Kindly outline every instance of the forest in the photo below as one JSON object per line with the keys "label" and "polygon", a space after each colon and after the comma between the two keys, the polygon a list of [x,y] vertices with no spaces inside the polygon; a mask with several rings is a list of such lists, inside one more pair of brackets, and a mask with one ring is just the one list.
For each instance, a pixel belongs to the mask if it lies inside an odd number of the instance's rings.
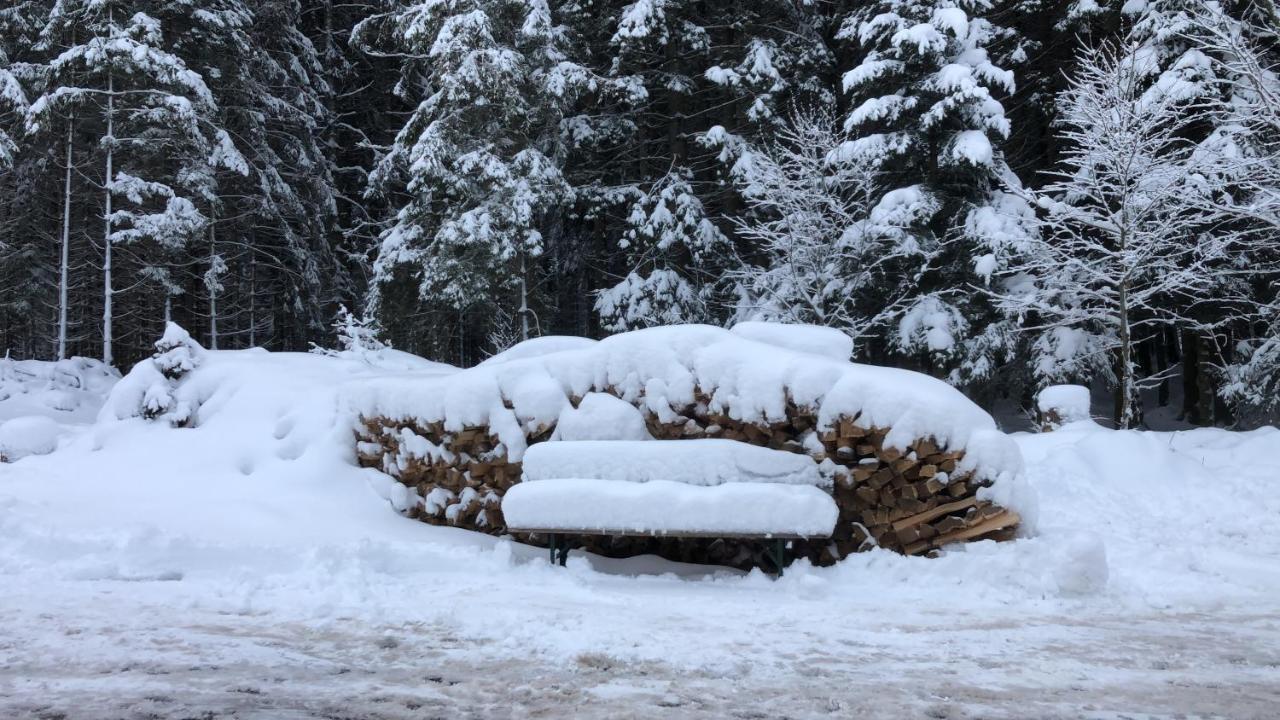
{"label": "forest", "polygon": [[1109,390],[1115,424],[1134,428],[1158,407],[1193,425],[1242,426],[1274,421],[1280,408],[1280,19],[1274,0],[426,0],[9,0],[0,11],[0,347],[15,358],[94,357],[121,368],[150,355],[168,320],[180,323],[209,349],[303,350],[335,341],[378,343],[466,367],[531,336],[607,334],[658,325],[762,320],[829,325],[854,338],[854,360],[919,370],[943,378],[983,405],[1022,405],[1047,384],[1081,383]]}

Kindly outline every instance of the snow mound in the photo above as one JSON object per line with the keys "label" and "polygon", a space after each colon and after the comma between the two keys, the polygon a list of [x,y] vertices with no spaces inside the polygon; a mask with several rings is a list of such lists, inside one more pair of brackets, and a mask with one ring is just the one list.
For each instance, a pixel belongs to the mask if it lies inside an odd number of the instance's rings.
{"label": "snow mound", "polygon": [[641,483],[622,481],[568,478],[516,484],[503,498],[503,512],[509,526],[524,529],[588,530],[595,531],[619,530],[644,533],[769,534],[796,534],[808,537],[830,536],[839,514],[832,497],[816,487],[767,483],[729,483],[707,487],[660,480]]}
{"label": "snow mound", "polygon": [[562,411],[558,418],[552,439],[566,441],[621,440],[639,441],[652,439],[643,416],[635,406],[606,393],[588,393],[576,408],[569,406]]}
{"label": "snow mound", "polygon": [[594,392],[612,392],[664,423],[681,421],[681,411],[703,401],[709,410],[740,421],[764,424],[787,421],[788,406],[816,409],[820,431],[831,428],[841,417],[856,417],[859,426],[890,429],[883,444],[905,450],[914,440],[933,437],[943,448],[966,451],[959,470],[999,484],[1017,484],[1023,468],[1017,446],[997,428],[991,416],[943,381],[911,371],[849,363],[756,341],[718,327],[690,325],[653,328],[616,335],[580,348],[481,366],[412,384],[374,377],[349,393],[350,403],[361,416],[412,420],[423,424],[442,423],[447,432],[484,426],[496,435],[510,462],[520,461],[527,448],[527,437],[555,423],[574,398]]}
{"label": "snow mound", "polygon": [[823,326],[804,324],[785,324],[755,321],[739,322],[731,328],[731,332],[748,339],[799,352],[804,352],[822,356],[832,360],[845,361],[852,357],[854,346],[853,339],[839,330]]}
{"label": "snow mound", "polygon": [[95,359],[77,357],[59,361],[15,360],[0,357],[0,420],[35,415],[50,417],[60,422],[81,423],[90,421],[97,413],[105,397],[120,377],[114,369]]}
{"label": "snow mound", "polygon": [[10,462],[31,455],[44,455],[52,452],[57,448],[60,431],[59,425],[51,419],[43,416],[30,416],[11,419],[0,424],[0,459]]}
{"label": "snow mound", "polygon": [[638,442],[618,441],[553,442],[535,444],[524,456],[522,480],[529,481],[575,478],[637,483],[664,481],[703,486],[713,486],[732,483],[759,483],[830,486],[831,482],[820,475],[817,464],[807,455],[769,449],[737,441],[718,439],[693,439],[687,440]]}
{"label": "snow mound", "polygon": [[1067,423],[1091,420],[1091,396],[1088,388],[1080,385],[1055,385],[1044,388],[1037,396],[1037,407],[1043,417],[1055,426]]}
{"label": "snow mound", "polygon": [[479,364],[483,366],[491,366],[518,360],[533,358],[568,351],[582,350],[593,346],[597,341],[587,338],[571,336],[544,336],[523,341],[507,349],[488,358]]}

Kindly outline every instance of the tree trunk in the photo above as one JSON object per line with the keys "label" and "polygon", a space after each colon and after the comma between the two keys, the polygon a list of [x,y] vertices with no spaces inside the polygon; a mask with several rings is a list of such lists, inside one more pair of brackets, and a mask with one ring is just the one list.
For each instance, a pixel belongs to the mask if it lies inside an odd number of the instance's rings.
{"label": "tree trunk", "polygon": [[209,331],[210,349],[217,350],[219,337],[218,320],[218,301],[217,252],[215,228],[215,216],[211,206],[209,222],[209,277],[207,283],[209,294]]}
{"label": "tree trunk", "polygon": [[104,254],[103,271],[104,295],[102,343],[102,359],[105,364],[112,365],[114,360],[112,351],[113,339],[113,324],[112,249],[111,230],[113,167],[114,139],[114,84],[112,75],[108,73],[107,107],[106,114],[106,141],[104,209]]}
{"label": "tree trunk", "polygon": [[527,287],[527,267],[525,254],[521,251],[520,260],[520,273],[519,280],[520,302],[519,314],[521,321],[521,342],[530,339],[528,296]]}
{"label": "tree trunk", "polygon": [[1182,354],[1183,408],[1179,418],[1185,422],[1196,425],[1202,424],[1202,416],[1199,406],[1199,399],[1200,341],[1199,337],[1194,331],[1183,329],[1180,334],[1181,338]]}
{"label": "tree trunk", "polygon": [[1215,421],[1214,414],[1216,394],[1214,362],[1219,350],[1217,340],[1211,335],[1201,338],[1200,345],[1198,376],[1198,390],[1199,424],[1203,426],[1212,426]]}
{"label": "tree trunk", "polygon": [[[1164,373],[1170,368],[1169,346],[1170,340],[1169,333],[1162,327],[1152,339],[1155,372]],[[1170,400],[1170,378],[1166,375],[1159,384],[1157,402],[1159,407],[1167,407]]]}
{"label": "tree trunk", "polygon": [[1128,282],[1122,281],[1119,287],[1118,308],[1119,338],[1115,371],[1116,381],[1114,418],[1117,428],[1127,429],[1135,425],[1135,412],[1137,401],[1133,377],[1133,351],[1128,308]]}
{"label": "tree trunk", "polygon": [[60,256],[57,355],[58,360],[66,359],[67,352],[69,267],[70,226],[71,218],[73,143],[74,116],[68,122],[65,157],[66,161],[64,188],[62,228]]}

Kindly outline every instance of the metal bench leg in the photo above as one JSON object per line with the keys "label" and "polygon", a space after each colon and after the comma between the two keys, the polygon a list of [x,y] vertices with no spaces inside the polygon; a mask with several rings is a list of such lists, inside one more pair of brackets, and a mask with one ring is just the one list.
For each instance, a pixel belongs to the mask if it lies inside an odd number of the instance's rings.
{"label": "metal bench leg", "polygon": [[767,547],[767,551],[776,569],[776,576],[779,578],[783,576],[784,572],[785,544],[785,540],[776,537]]}
{"label": "metal bench leg", "polygon": [[549,559],[551,564],[555,565],[566,566],[567,558],[570,549],[568,540],[563,536],[558,533],[548,533]]}

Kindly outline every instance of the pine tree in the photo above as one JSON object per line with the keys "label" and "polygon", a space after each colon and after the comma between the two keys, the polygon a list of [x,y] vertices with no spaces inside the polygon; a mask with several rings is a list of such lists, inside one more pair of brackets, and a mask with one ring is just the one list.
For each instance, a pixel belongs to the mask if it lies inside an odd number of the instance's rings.
{"label": "pine tree", "polygon": [[[902,353],[924,352],[932,362],[945,364],[953,383],[985,378],[1009,349],[998,338],[975,332],[992,320],[992,311],[966,287],[981,280],[974,272],[983,236],[992,229],[993,217],[1018,218],[1018,199],[1001,189],[1016,182],[1000,148],[1013,131],[999,98],[1015,90],[1014,73],[994,63],[988,47],[1006,33],[980,15],[991,8],[989,0],[881,0],[848,15],[839,36],[859,44],[865,54],[861,62],[843,75],[844,89],[852,94],[854,106],[844,126],[857,137],[842,146],[835,156],[849,162],[866,163],[885,174],[886,197],[893,196],[897,211],[918,219],[908,236],[929,260],[912,304],[901,315],[894,343]],[[1002,232],[1023,232],[1014,223],[1000,222]]]}
{"label": "pine tree", "polygon": [[382,237],[374,267],[374,309],[400,269],[408,267],[422,303],[462,312],[483,310],[527,286],[529,272],[545,250],[544,231],[570,191],[562,171],[566,150],[560,130],[566,110],[590,86],[590,74],[567,58],[561,46],[565,30],[555,22],[545,1],[469,0],[455,3],[418,3],[359,27],[356,38],[373,46],[379,39],[421,60],[406,67],[401,93],[422,98],[372,178],[375,190],[403,180],[408,199]]}
{"label": "pine tree", "polygon": [[217,196],[215,175],[219,168],[242,172],[247,166],[226,132],[217,125],[216,104],[203,78],[172,52],[174,26],[200,15],[194,8],[157,3],[158,17],[136,9],[138,5],[106,1],[68,0],[55,6],[40,36],[47,46],[67,45],[48,65],[45,91],[32,102],[27,118],[28,133],[39,134],[73,114],[96,123],[102,164],[101,174],[103,231],[100,236],[102,259],[102,359],[109,364],[114,360],[117,282],[115,263],[117,245],[127,251],[127,284],[151,281],[163,285],[174,253],[195,240],[204,231],[208,218],[197,206],[210,204]]}
{"label": "pine tree", "polygon": [[668,324],[710,322],[717,316],[715,304],[724,291],[721,270],[728,265],[727,256],[733,250],[726,238],[707,216],[701,202],[693,192],[685,174],[677,171],[661,181],[648,193],[631,204],[629,227],[619,244],[626,254],[628,272],[619,283],[600,292],[596,302],[596,309],[608,329],[618,331]]}

